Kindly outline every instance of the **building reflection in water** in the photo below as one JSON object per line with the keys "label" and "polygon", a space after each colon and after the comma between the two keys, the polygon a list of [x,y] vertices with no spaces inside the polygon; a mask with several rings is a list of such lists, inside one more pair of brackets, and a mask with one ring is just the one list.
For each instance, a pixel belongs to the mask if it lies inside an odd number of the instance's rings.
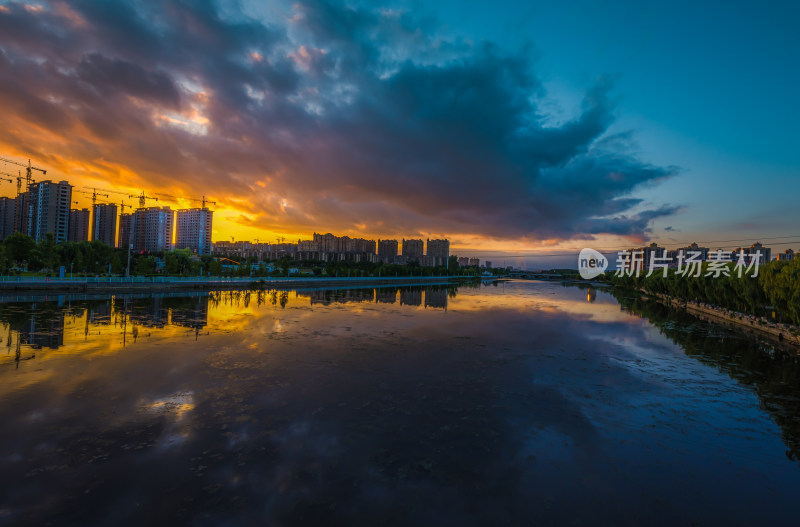
{"label": "building reflection in water", "polygon": [[232,309],[238,311],[251,305],[285,308],[292,300],[321,306],[349,303],[365,303],[398,304],[410,308],[422,307],[447,310],[448,297],[456,295],[456,286],[412,286],[397,287],[284,291],[270,290],[221,291],[148,295],[143,294],[113,295],[62,295],[57,297],[39,296],[0,296],[0,335],[4,335],[9,354],[18,362],[35,356],[25,356],[24,350],[57,350],[65,346],[65,334],[73,336],[73,342],[91,342],[103,336],[116,335],[122,347],[137,340],[142,335],[149,336],[161,330],[184,328],[193,330],[196,339],[208,325],[210,310]]}
{"label": "building reflection in water", "polygon": [[171,326],[195,329],[195,336],[208,324],[209,294],[205,292],[179,297],[123,295],[103,298],[94,298],[90,295],[64,295],[55,300],[43,297],[33,302],[25,302],[26,297],[0,298],[0,334],[4,335],[8,354],[16,363],[36,356],[26,356],[25,350],[57,350],[65,346],[65,333],[69,332],[73,335],[81,335],[83,341],[88,342],[100,335],[109,335],[109,331],[121,337],[121,343],[124,347],[130,339],[137,340],[139,327],[160,328]]}
{"label": "building reflection in water", "polygon": [[376,302],[383,303],[394,304],[397,299],[397,289],[393,288],[383,288],[376,291]]}
{"label": "building reflection in water", "polygon": [[37,311],[34,304],[29,320],[21,325],[18,330],[20,342],[28,346],[33,349],[40,349],[44,348],[57,349],[64,344],[64,312],[61,310],[51,310]]}
{"label": "building reflection in water", "polygon": [[408,288],[401,290],[400,301],[400,305],[418,306],[422,306],[422,288]]}
{"label": "building reflection in water", "polygon": [[431,287],[425,289],[425,307],[439,308],[446,309],[448,302],[448,289],[444,287],[438,288]]}

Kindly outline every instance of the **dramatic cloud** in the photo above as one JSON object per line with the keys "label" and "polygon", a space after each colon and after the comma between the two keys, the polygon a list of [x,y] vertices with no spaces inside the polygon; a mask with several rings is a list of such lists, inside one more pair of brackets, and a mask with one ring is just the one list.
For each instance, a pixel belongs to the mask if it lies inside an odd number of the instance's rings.
{"label": "dramatic cloud", "polygon": [[639,187],[656,183],[673,174],[675,169],[650,166],[633,156],[628,137],[608,135],[614,116],[610,79],[602,79],[587,92],[578,118],[556,125],[539,108],[546,95],[525,50],[512,54],[491,44],[439,38],[434,21],[398,11],[358,9],[335,3],[307,1],[286,8],[286,18],[256,19],[212,1],[106,2],[77,0],[45,2],[41,8],[13,2],[0,7],[0,103],[5,110],[0,143],[52,166],[69,167],[70,174],[134,188],[217,197],[218,206],[239,210],[241,222],[280,232],[320,230],[390,234],[439,233],[554,240],[607,234],[641,237],[654,219],[676,212],[670,205],[649,207],[631,195]]}

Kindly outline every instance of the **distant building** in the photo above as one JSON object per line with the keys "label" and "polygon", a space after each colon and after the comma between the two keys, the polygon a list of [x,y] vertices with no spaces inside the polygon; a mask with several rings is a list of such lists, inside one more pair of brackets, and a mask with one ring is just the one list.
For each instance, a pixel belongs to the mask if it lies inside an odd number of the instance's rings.
{"label": "distant building", "polygon": [[[328,261],[337,260],[354,260],[353,255],[364,255],[376,253],[376,242],[373,240],[368,240],[361,238],[339,237],[330,233],[324,234],[314,233],[312,241],[298,241],[298,252],[327,254],[328,256],[320,256],[319,259]],[[336,258],[329,255],[351,255]]]}
{"label": "distant building", "polygon": [[492,267],[492,262],[490,261],[486,261],[485,264],[485,268],[487,269],[491,269]]}
{"label": "distant building", "polygon": [[232,242],[224,241],[219,241],[212,244],[212,253],[230,258],[245,259],[254,255],[253,252],[253,245],[250,241],[240,241]]}
{"label": "distant building", "polygon": [[470,258],[469,261],[469,266],[474,267],[479,267],[480,264],[480,260],[477,258]]}
{"label": "distant building", "polygon": [[31,203],[29,191],[26,191],[19,194],[15,200],[16,207],[14,224],[15,226],[15,231],[30,236],[32,235],[33,213],[33,207]]}
{"label": "distant building", "polygon": [[212,233],[212,222],[213,212],[207,208],[195,208],[177,210],[176,233],[175,249],[179,249],[188,248],[200,255],[211,253],[212,245],[211,237]]}
{"label": "distant building", "polygon": [[449,240],[445,239],[433,239],[435,240],[427,239],[427,251],[426,255],[428,258],[428,264],[432,266],[442,266],[447,265],[447,261],[449,257]]}
{"label": "distant building", "polygon": [[95,204],[93,208],[93,217],[92,240],[100,241],[114,248],[117,232],[117,206],[114,204]]}
{"label": "distant building", "polygon": [[86,208],[83,209],[71,209],[69,214],[68,241],[77,242],[89,241],[90,210]]}
{"label": "distant building", "polygon": [[317,245],[316,247],[318,252],[329,252],[331,253],[342,252],[340,242],[338,237],[330,233],[324,234],[313,233],[313,240]]}
{"label": "distant building", "polygon": [[762,265],[771,260],[771,249],[763,247],[763,246],[760,242],[756,242],[750,248],[738,248],[733,251],[732,259],[738,260],[740,254],[744,255],[744,259],[749,265],[756,253],[760,254],[759,264]]}
{"label": "distant building", "polygon": [[377,245],[378,249],[378,258],[385,263],[394,263],[398,254],[398,244],[397,240],[379,240]]}
{"label": "distant building", "polygon": [[70,208],[72,195],[72,186],[66,181],[55,183],[49,180],[31,184],[28,194],[29,205],[28,212],[28,233],[37,241],[45,238],[48,233],[52,234],[56,243],[67,242],[69,231]]}
{"label": "distant building", "polygon": [[119,233],[117,245],[118,248],[128,249],[134,242],[133,238],[134,224],[133,226],[134,215],[131,213],[122,213],[119,217]]}
{"label": "distant building", "polygon": [[636,248],[626,251],[628,260],[625,264],[626,270],[649,271],[651,262],[654,262],[654,269],[659,269],[658,263],[667,266],[673,261],[665,258],[671,258],[670,253],[664,248],[658,246],[657,243],[651,243],[649,246]]}
{"label": "distant building", "polygon": [[709,248],[705,247],[699,247],[698,244],[693,242],[693,243],[686,247],[679,249],[679,251],[683,249],[684,259],[687,259],[698,253],[700,254],[693,259],[695,260],[700,260],[704,261],[708,260]]}
{"label": "distant building", "polygon": [[402,254],[406,259],[407,262],[420,262],[424,254],[424,242],[420,239],[402,239]]}
{"label": "distant building", "polygon": [[760,242],[756,242],[749,248],[749,255],[754,256],[758,251],[760,254],[760,264],[764,264],[771,261],[771,249],[764,247]]}
{"label": "distant building", "polygon": [[467,257],[459,257],[457,260],[459,267],[468,267],[470,264],[470,259]]}
{"label": "distant building", "polygon": [[15,221],[16,215],[17,199],[5,197],[0,197],[0,241],[1,241],[13,235],[16,231]]}
{"label": "distant building", "polygon": [[138,209],[133,213],[132,230],[132,238],[135,251],[146,251],[155,252],[171,250],[172,246],[174,212],[168,207],[148,207]]}
{"label": "distant building", "polygon": [[792,249],[787,249],[782,253],[778,253],[776,256],[777,260],[783,261],[792,260],[793,260],[794,252]]}

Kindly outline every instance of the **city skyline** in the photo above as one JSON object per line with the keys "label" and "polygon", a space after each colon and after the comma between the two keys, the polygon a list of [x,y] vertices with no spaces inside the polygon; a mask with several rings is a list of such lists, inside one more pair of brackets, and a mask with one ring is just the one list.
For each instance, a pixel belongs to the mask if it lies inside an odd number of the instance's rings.
{"label": "city skyline", "polygon": [[[237,235],[255,239],[300,238],[323,226],[349,236],[447,238],[458,251],[492,251],[498,259],[527,252],[562,253],[586,246],[625,247],[652,241],[665,245],[739,237],[751,241],[793,234],[791,197],[798,194],[798,155],[787,142],[796,113],[792,92],[798,74],[788,67],[793,3],[775,3],[751,12],[738,3],[721,10],[679,2],[667,6],[651,3],[629,10],[624,3],[579,2],[570,8],[542,4],[491,6],[445,2],[423,7],[393,0],[378,8],[369,3],[295,2],[187,5],[176,1],[151,7],[125,2],[106,5],[56,1],[31,4],[0,2],[0,59],[1,101],[10,111],[0,137],[0,150],[21,163],[28,159],[78,186],[115,186],[131,193],[160,191],[188,199],[210,194],[215,200],[215,240]],[[665,20],[682,41],[673,45],[654,20]],[[751,92],[760,95],[761,111],[747,104]],[[87,196],[75,196],[79,209],[91,206]],[[713,28],[698,29],[702,20],[714,20]],[[13,182],[0,189],[13,196]],[[697,82],[673,82],[687,75]]]}
{"label": "city skyline", "polygon": [[[140,206],[126,213],[120,213],[117,239],[114,243],[117,205],[96,198],[111,193],[126,194],[113,189],[75,189],[65,179],[57,183],[50,180],[32,181],[26,190],[14,198],[0,197],[0,239],[4,239],[16,232],[28,234],[35,240],[42,240],[49,233],[56,243],[99,240],[113,247],[123,248],[128,244],[137,252],[153,252],[188,249],[199,255],[219,254],[274,259],[289,255],[299,260],[335,261],[339,259],[400,264],[417,263],[425,267],[445,266],[450,255],[450,241],[446,239],[381,239],[373,240],[313,232],[312,238],[287,244],[282,236],[273,242],[242,240],[238,242],[213,239],[212,219],[214,212],[204,205],[217,203],[206,197],[187,200],[201,202],[203,207],[172,210],[170,206],[146,206],[148,200],[159,201],[143,192],[128,195],[129,199],[138,198]],[[606,256],[628,254],[631,262],[635,262],[635,254],[643,255],[638,264],[646,268],[651,256],[662,250],[675,265],[679,251],[698,251],[699,261],[710,260],[709,253],[747,254],[764,245],[757,239],[750,248],[716,245],[712,248],[700,246],[694,241],[689,245],[668,251],[653,241],[646,247],[602,248]],[[528,269],[543,269],[546,265],[530,266],[524,257],[510,256],[512,265],[507,265],[508,255],[488,254],[479,250],[480,258],[475,258],[477,251],[463,250],[455,255],[459,267],[478,265],[482,258],[490,268],[490,259],[503,258],[503,268]],[[796,244],[796,236],[764,238],[781,247],[776,250],[776,259],[793,260],[794,251],[791,247],[781,250],[782,246]],[[71,208],[75,194],[92,195],[92,210]],[[549,254],[544,258],[557,258],[566,263],[552,266],[574,268],[573,253]],[[751,241],[745,238],[702,242],[712,244]],[[765,248],[761,263],[771,261],[772,249]],[[172,202],[179,202],[175,196],[154,192]],[[22,178],[18,178],[20,191]]]}

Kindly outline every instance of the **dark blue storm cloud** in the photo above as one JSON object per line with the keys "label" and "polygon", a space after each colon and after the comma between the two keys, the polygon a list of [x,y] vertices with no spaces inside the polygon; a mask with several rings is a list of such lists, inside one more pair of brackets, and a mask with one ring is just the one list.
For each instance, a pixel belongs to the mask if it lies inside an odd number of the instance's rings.
{"label": "dark blue storm cloud", "polygon": [[[212,194],[249,213],[248,220],[272,230],[297,229],[395,233],[408,236],[414,233],[476,234],[500,238],[552,239],[583,238],[605,233],[643,237],[654,219],[675,213],[676,208],[665,204],[650,206],[631,196],[638,187],[656,184],[677,172],[673,167],[652,166],[634,156],[629,137],[608,134],[615,117],[611,78],[603,78],[587,90],[578,117],[556,125],[541,109],[547,98],[527,49],[511,52],[487,42],[440,38],[435,20],[392,10],[356,8],[334,2],[302,1],[288,9],[288,17],[265,20],[245,16],[235,5],[171,0],[157,2],[46,1],[40,9],[11,1],[0,10],[0,102],[14,116],[13,125],[0,130],[0,141],[23,151],[81,159],[101,172],[111,162],[136,172],[141,187],[173,188],[191,186],[187,192]],[[60,141],[33,140],[26,125],[60,137]]]}

